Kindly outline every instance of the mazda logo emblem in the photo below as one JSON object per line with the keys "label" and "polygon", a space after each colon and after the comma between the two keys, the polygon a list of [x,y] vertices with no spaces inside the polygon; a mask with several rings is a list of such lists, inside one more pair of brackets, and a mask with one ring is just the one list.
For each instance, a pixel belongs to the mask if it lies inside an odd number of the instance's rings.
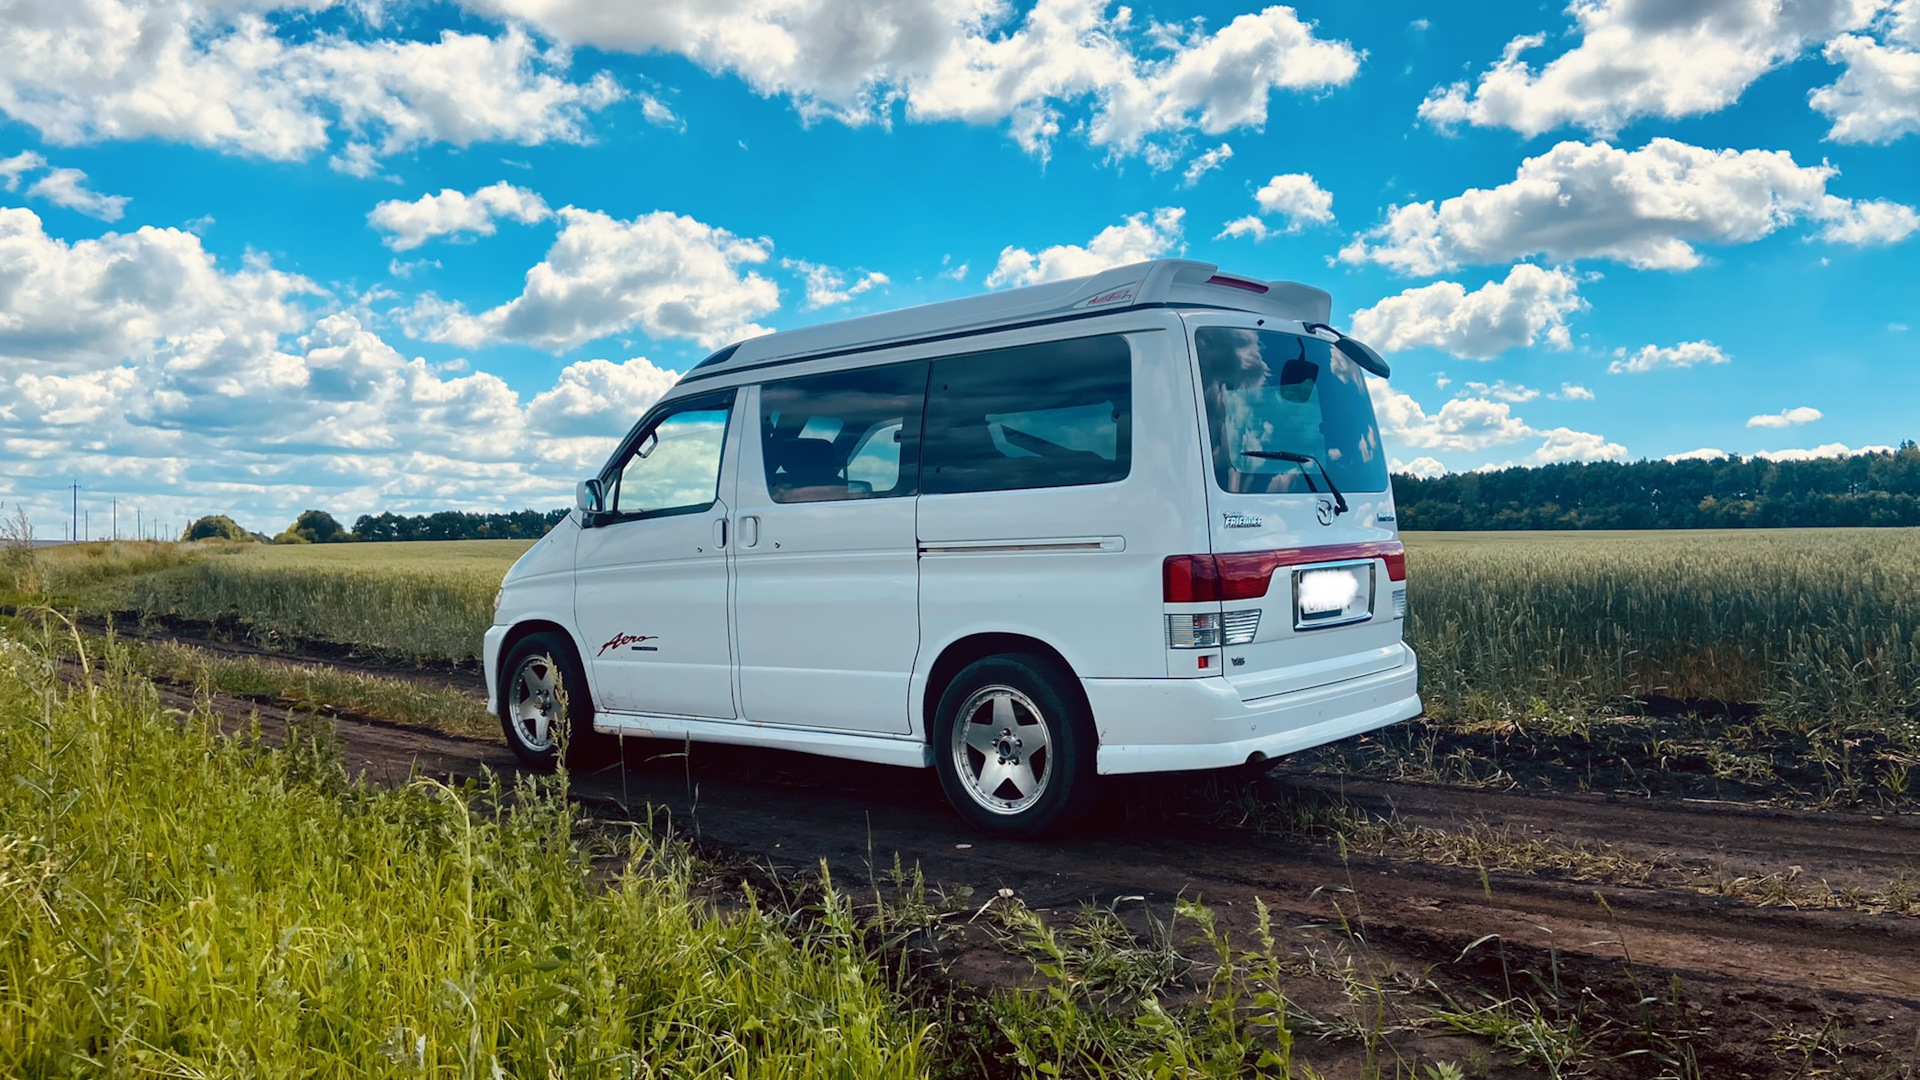
{"label": "mazda logo emblem", "polygon": [[1330,500],[1322,498],[1317,501],[1316,513],[1319,523],[1324,526],[1331,525],[1335,517],[1335,510],[1334,505]]}

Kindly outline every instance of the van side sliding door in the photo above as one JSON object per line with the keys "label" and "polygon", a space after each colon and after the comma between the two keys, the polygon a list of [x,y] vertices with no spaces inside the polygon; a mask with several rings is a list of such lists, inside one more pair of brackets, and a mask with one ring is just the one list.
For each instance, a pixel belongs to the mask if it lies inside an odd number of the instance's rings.
{"label": "van side sliding door", "polygon": [[734,526],[734,619],[742,716],[757,723],[868,733],[904,734],[910,731],[909,686],[919,643],[916,501],[927,363],[908,362],[771,381],[747,393],[752,411],[743,411]]}

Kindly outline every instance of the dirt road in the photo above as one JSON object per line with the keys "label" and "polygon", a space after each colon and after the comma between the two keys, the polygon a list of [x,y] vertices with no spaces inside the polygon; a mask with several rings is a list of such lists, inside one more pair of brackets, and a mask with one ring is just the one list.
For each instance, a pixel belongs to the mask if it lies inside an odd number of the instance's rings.
{"label": "dirt road", "polygon": [[[1103,905],[1145,938],[1181,898],[1203,902],[1235,940],[1252,943],[1256,901],[1272,910],[1287,960],[1289,1004],[1320,1037],[1302,1040],[1298,1057],[1331,1078],[1449,1059],[1492,1077],[1554,1074],[1513,1035],[1488,1041],[1486,1030],[1535,1016],[1585,1048],[1565,1075],[1746,1077],[1920,1075],[1920,917],[1876,911],[1920,888],[1920,819],[1603,796],[1552,796],[1274,774],[1248,785],[1163,777],[1114,784],[1092,821],[1072,835],[1041,843],[995,842],[966,830],[946,807],[932,774],[793,754],[631,740],[621,763],[573,778],[574,794],[601,815],[655,814],[726,865],[761,875],[805,877],[827,864],[841,885],[869,886],[895,863],[917,868],[958,913],[950,932],[931,939],[932,962],[960,985],[993,986],[1033,980],[1031,965],[965,915],[988,903],[1022,903],[1062,926]],[[338,727],[351,767],[381,782],[519,770],[505,746],[342,716]],[[1360,853],[1311,823],[1329,808],[1442,842]],[[1578,855],[1527,873],[1481,869],[1505,845]],[[257,710],[270,737],[286,719],[272,704],[216,698],[216,708],[239,719]],[[479,690],[476,672],[391,673]]]}

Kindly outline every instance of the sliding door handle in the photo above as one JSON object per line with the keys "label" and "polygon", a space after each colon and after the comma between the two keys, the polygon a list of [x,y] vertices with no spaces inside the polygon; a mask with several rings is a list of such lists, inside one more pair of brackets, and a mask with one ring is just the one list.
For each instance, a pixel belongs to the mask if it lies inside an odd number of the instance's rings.
{"label": "sliding door handle", "polygon": [[747,548],[754,548],[758,546],[760,539],[760,518],[756,515],[744,515],[739,518],[739,540],[742,547]]}

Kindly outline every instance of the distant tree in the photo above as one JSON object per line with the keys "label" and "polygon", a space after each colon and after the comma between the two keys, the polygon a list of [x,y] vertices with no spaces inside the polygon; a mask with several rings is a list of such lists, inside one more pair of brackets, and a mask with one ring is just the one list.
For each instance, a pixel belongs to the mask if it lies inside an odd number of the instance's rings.
{"label": "distant tree", "polygon": [[425,515],[403,516],[387,513],[359,516],[353,528],[353,538],[364,541],[400,541],[468,539],[539,539],[570,512],[564,509],[543,512],[528,509],[509,513],[481,513],[445,511]]}
{"label": "distant tree", "polygon": [[1734,457],[1717,460],[1570,463],[1423,478],[1397,474],[1392,480],[1400,526],[1412,530],[1747,528],[1843,526],[1920,526],[1920,447],[1909,440],[1893,451],[1794,462]]}
{"label": "distant tree", "polygon": [[181,535],[181,541],[192,541],[213,539],[250,542],[256,540],[256,536],[240,526],[226,515],[208,515],[195,520]]}
{"label": "distant tree", "polygon": [[276,543],[331,543],[352,541],[355,537],[327,512],[318,510],[306,510],[300,516],[272,541]]}

